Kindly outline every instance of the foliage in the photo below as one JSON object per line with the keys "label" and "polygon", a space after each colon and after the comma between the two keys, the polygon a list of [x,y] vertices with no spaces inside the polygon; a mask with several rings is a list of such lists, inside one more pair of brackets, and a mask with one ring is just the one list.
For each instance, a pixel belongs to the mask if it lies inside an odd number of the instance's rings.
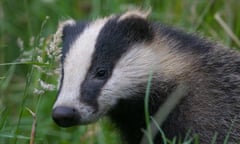
{"label": "foliage", "polygon": [[[90,20],[99,17],[121,12],[133,7],[152,8],[151,20],[156,20],[162,23],[175,26],[190,32],[197,32],[216,41],[221,41],[224,45],[234,48],[240,48],[239,42],[240,32],[240,14],[239,12],[240,0],[198,0],[194,1],[188,0],[177,1],[171,0],[93,0],[70,0],[66,1],[56,0],[41,0],[37,1],[25,0],[21,1],[11,0],[0,0],[0,143],[29,143],[30,139],[34,138],[35,143],[67,144],[82,143],[92,144],[119,143],[119,136],[115,133],[113,133],[114,129],[106,120],[101,120],[99,123],[88,126],[75,127],[68,129],[63,129],[56,126],[51,119],[51,111],[56,95],[56,91],[59,54],[60,47],[57,43],[58,38],[54,34],[58,25],[59,21],[70,18],[81,20],[85,19]],[[35,115],[37,125],[32,125],[34,120]],[[35,130],[31,131],[34,126]]]}

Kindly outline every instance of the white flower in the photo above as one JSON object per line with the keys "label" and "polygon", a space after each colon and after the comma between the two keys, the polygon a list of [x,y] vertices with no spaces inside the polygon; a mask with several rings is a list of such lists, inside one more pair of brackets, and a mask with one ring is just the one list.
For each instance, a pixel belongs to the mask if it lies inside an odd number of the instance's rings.
{"label": "white flower", "polygon": [[33,93],[37,95],[40,95],[45,93],[45,91],[44,90],[40,90],[36,88],[34,88]]}
{"label": "white flower", "polygon": [[55,85],[51,84],[49,84],[45,82],[40,79],[39,80],[40,86],[45,90],[51,91],[55,90]]}
{"label": "white flower", "polygon": [[37,60],[39,63],[43,63],[43,60],[41,56],[37,56]]}
{"label": "white flower", "polygon": [[17,38],[17,44],[20,49],[21,53],[24,49],[24,43],[22,39],[21,38]]}

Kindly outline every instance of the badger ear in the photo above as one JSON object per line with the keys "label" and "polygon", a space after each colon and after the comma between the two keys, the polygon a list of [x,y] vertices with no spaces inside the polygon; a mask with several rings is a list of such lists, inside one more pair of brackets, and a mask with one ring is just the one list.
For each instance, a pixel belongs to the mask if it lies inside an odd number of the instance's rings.
{"label": "badger ear", "polygon": [[70,27],[75,25],[77,23],[73,20],[71,18],[70,20],[66,20],[66,21],[59,22],[58,28],[56,34],[57,32],[58,36],[62,38],[63,41],[63,38],[67,32],[67,29]]}
{"label": "badger ear", "polygon": [[119,17],[119,21],[123,21],[122,20],[130,18],[135,18],[133,17],[137,18],[141,18],[146,20],[150,14],[151,13],[151,9],[147,10],[148,11],[143,11],[136,9],[134,10],[130,10],[124,13]]}
{"label": "badger ear", "polygon": [[153,35],[152,27],[147,19],[148,16],[150,12],[144,12],[138,11],[134,10],[136,11],[131,11],[127,12],[120,16],[118,20],[118,24],[122,27],[123,31],[128,37],[137,41],[142,40],[148,40],[152,39]]}
{"label": "badger ear", "polygon": [[57,30],[59,34],[57,34],[61,37],[62,41],[62,61],[68,52],[70,47],[72,44],[83,31],[87,24],[88,23],[84,21],[76,22],[73,20],[65,20],[67,21],[60,22]]}
{"label": "badger ear", "polygon": [[63,43],[63,48],[62,50],[63,54],[68,52],[68,50],[70,46],[80,35],[83,31],[87,25],[88,23],[89,22],[83,21],[76,22],[73,20],[67,20],[59,24],[59,28],[58,28],[61,33],[61,35]]}
{"label": "badger ear", "polygon": [[85,21],[81,21],[77,22],[71,19],[60,23],[58,29],[59,32],[60,30],[61,36],[63,41],[67,40],[65,39],[72,41],[72,39],[75,39],[84,29],[88,22]]}
{"label": "badger ear", "polygon": [[58,28],[56,34],[57,32],[57,35],[62,42],[62,51],[61,49],[62,55],[61,60],[63,63],[63,59],[65,58],[67,52],[68,52],[70,44],[73,42],[72,34],[73,28],[76,24],[77,23],[73,20],[71,19],[69,20],[64,20],[66,21],[59,22]]}

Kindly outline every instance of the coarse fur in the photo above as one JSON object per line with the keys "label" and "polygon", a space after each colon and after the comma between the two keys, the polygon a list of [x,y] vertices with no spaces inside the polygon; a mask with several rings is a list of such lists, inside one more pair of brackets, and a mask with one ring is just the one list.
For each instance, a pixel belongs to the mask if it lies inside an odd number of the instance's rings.
{"label": "coarse fur", "polygon": [[[123,14],[111,16],[91,22],[76,22],[68,21],[61,25],[63,32],[62,72],[57,100],[54,105],[53,118],[60,126],[68,127],[74,125],[91,123],[106,115],[108,115],[120,130],[125,140],[130,144],[139,144],[143,134],[141,129],[145,128],[144,101],[145,93],[150,71],[152,71],[152,81],[150,94],[149,111],[150,115],[154,115],[159,108],[180,83],[184,83],[189,87],[185,96],[169,115],[166,121],[162,124],[162,128],[167,137],[171,139],[175,136],[183,138],[190,129],[192,134],[198,134],[200,139],[200,143],[209,144],[216,132],[217,134],[217,143],[222,143],[229,132],[229,142],[235,143],[240,142],[240,121],[239,117],[240,107],[240,55],[239,53],[194,35],[188,34],[178,30],[147,20],[147,13],[143,13],[139,11],[129,11]],[[161,143],[161,137],[157,136],[154,143]]]}

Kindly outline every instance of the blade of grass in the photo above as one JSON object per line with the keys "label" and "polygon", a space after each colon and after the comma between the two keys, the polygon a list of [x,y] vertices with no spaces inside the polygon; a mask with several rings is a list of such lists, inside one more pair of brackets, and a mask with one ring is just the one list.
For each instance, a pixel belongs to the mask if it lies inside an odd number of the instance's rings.
{"label": "blade of grass", "polygon": [[33,118],[32,129],[31,130],[30,143],[28,144],[34,144],[34,143],[36,132],[37,118],[35,113],[30,109],[26,107],[26,108],[32,116]]}
{"label": "blade of grass", "polygon": [[236,115],[232,121],[231,125],[227,134],[224,140],[223,144],[227,144],[229,139],[230,135],[231,132],[235,122],[237,118],[237,117]]}
{"label": "blade of grass", "polygon": [[167,144],[167,140],[166,136],[163,131],[160,127],[156,120],[155,121],[153,117],[152,120],[152,121],[158,129],[158,130],[160,133],[162,138],[163,144]]}
{"label": "blade of grass", "polygon": [[186,134],[183,141],[187,141],[190,137],[191,131],[191,129],[189,129]]}
{"label": "blade of grass", "polygon": [[21,135],[17,135],[5,134],[0,134],[0,137],[7,138],[15,138],[27,140],[30,140],[30,137],[25,136]]}
{"label": "blade of grass", "polygon": [[[187,86],[184,84],[179,84],[176,88],[169,96],[162,106],[160,107],[158,111],[155,115],[154,118],[157,122],[159,125],[160,127],[164,121],[165,121],[167,117],[170,113],[180,101],[186,94],[187,92]],[[153,136],[154,136],[158,133],[158,129],[156,128],[154,123],[151,123],[151,127]]]}
{"label": "blade of grass", "polygon": [[8,108],[0,108],[2,109],[0,113],[0,129],[1,131],[4,127],[9,114]]}
{"label": "blade of grass", "polygon": [[215,132],[211,142],[211,144],[216,144],[216,141],[218,134],[219,133]]}
{"label": "blade of grass", "polygon": [[145,94],[144,105],[145,118],[146,126],[146,131],[143,133],[145,133],[145,137],[143,137],[142,141],[141,139],[141,144],[146,144],[148,142],[149,144],[153,144],[151,131],[150,122],[149,107],[149,102],[150,90],[151,86],[152,78],[153,73],[152,70],[149,72],[148,83],[147,81],[147,86]]}
{"label": "blade of grass", "polygon": [[143,129],[142,131],[144,135],[144,139],[141,140],[141,144],[147,144],[152,143],[153,144],[153,143],[150,136],[148,131]]}
{"label": "blade of grass", "polygon": [[32,66],[29,73],[28,73],[25,86],[24,91],[23,97],[21,103],[19,115],[17,122],[16,129],[15,127],[14,135],[17,136],[13,138],[14,143],[16,144],[17,142],[18,136],[17,138],[19,131],[19,129],[21,121],[23,114],[24,107],[26,100],[28,96],[28,91],[30,87],[31,82],[33,74],[33,68]]}
{"label": "blade of grass", "polygon": [[195,26],[194,30],[198,30],[198,29],[202,24],[205,18],[213,5],[215,1],[216,0],[213,0],[209,1],[207,5],[199,17],[198,22],[196,25],[196,28]]}
{"label": "blade of grass", "polygon": [[168,143],[175,144],[177,143],[177,138],[175,136],[172,141],[172,142],[168,140]]}
{"label": "blade of grass", "polygon": [[216,13],[214,16],[215,19],[225,31],[232,39],[238,46],[239,48],[240,46],[240,41],[236,35],[234,33],[228,26],[221,17],[219,13]]}
{"label": "blade of grass", "polygon": [[8,86],[14,74],[16,69],[16,65],[11,65],[6,74],[8,74],[4,77],[6,78],[2,80],[0,84],[0,90],[4,91]]}
{"label": "blade of grass", "polygon": [[37,62],[33,62],[29,61],[30,62],[18,62],[4,63],[0,64],[0,66],[4,66],[13,65],[32,65],[43,66],[47,66],[50,64],[41,63]]}
{"label": "blade of grass", "polygon": [[100,126],[99,128],[99,131],[97,135],[98,140],[99,142],[99,144],[105,144],[106,142],[105,136],[103,132],[103,130]]}

